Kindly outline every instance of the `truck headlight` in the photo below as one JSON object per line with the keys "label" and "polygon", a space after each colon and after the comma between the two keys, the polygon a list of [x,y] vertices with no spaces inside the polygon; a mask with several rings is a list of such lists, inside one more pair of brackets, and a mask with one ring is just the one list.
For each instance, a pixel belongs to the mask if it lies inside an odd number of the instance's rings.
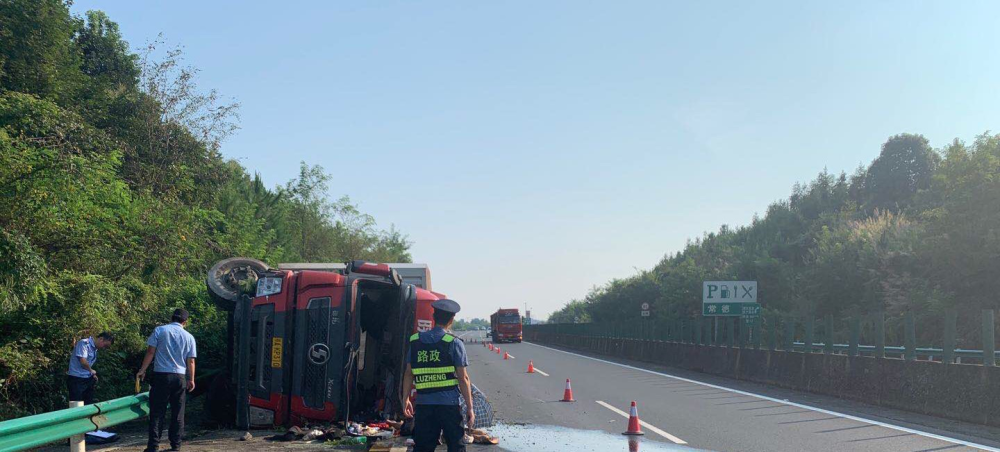
{"label": "truck headlight", "polygon": [[282,279],[279,277],[265,277],[259,279],[257,283],[257,288],[256,295],[257,297],[273,295],[281,292]]}

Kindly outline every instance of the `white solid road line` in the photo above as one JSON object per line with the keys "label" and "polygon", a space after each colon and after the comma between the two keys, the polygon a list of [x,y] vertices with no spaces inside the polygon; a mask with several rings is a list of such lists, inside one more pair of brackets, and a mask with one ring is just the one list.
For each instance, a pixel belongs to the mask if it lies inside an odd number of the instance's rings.
{"label": "white solid road line", "polygon": [[[683,445],[688,443],[662,430],[640,419],[640,424],[647,429],[656,433],[670,441],[676,444]],[[598,400],[597,403],[612,411],[621,415],[627,419],[629,418],[629,414],[616,408],[608,403]]]}
{"label": "white solid road line", "polygon": [[550,375],[536,367],[533,369],[535,373],[538,373],[544,376],[549,377]]}
{"label": "white solid road line", "polygon": [[789,401],[712,384],[628,365],[553,348],[529,342],[524,342],[531,345],[566,354],[651,374],[722,390],[738,394],[755,397],[777,403],[812,410],[818,412],[899,431],[939,440],[950,443],[984,450],[992,452],[1000,452],[1000,448],[992,447],[972,442],[887,423],[873,420]]}

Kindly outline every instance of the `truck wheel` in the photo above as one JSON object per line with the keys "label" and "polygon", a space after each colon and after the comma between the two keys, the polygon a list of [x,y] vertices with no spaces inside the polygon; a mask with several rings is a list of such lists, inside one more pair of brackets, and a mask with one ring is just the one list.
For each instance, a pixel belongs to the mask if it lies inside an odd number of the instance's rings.
{"label": "truck wheel", "polygon": [[216,303],[225,310],[232,310],[240,294],[240,286],[242,282],[251,279],[255,279],[261,274],[268,270],[268,266],[259,260],[248,258],[237,257],[217,261],[207,273],[206,284],[209,292]]}

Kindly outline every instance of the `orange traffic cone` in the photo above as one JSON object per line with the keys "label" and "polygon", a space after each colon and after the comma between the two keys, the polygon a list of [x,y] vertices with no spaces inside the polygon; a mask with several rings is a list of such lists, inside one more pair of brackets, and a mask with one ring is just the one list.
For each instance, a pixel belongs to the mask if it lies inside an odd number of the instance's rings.
{"label": "orange traffic cone", "polygon": [[627,430],[623,435],[642,435],[645,434],[641,431],[639,418],[638,418],[636,402],[632,400],[630,411]]}
{"label": "orange traffic cone", "polygon": [[527,369],[527,373],[535,373],[533,365],[533,363],[530,359],[529,362]]}
{"label": "orange traffic cone", "polygon": [[488,349],[491,351],[493,351],[494,347],[492,343],[491,343],[489,344],[488,345]]}
{"label": "orange traffic cone", "polygon": [[501,349],[500,347],[496,347],[496,352],[499,356],[501,353]]}
{"label": "orange traffic cone", "polygon": [[509,358],[509,354],[506,352],[505,351],[503,355],[504,359],[504,360],[508,360]]}
{"label": "orange traffic cone", "polygon": [[563,397],[562,402],[575,402],[573,395],[571,386],[570,379],[567,379]]}

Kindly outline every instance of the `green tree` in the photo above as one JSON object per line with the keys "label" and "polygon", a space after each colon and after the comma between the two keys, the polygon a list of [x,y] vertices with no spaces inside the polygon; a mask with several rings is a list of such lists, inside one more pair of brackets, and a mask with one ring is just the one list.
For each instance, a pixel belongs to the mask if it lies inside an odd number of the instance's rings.
{"label": "green tree", "polygon": [[13,91],[31,94],[59,102],[68,100],[74,97],[84,78],[79,69],[81,62],[80,54],[71,41],[76,25],[65,4],[59,0],[1,0],[0,5],[0,91]]}
{"label": "green tree", "polygon": [[920,135],[902,134],[891,137],[882,147],[882,151],[868,169],[864,183],[864,190],[866,197],[865,207],[868,211],[881,210],[898,210],[908,207],[918,191],[929,187],[938,158],[929,145],[927,139]]}

